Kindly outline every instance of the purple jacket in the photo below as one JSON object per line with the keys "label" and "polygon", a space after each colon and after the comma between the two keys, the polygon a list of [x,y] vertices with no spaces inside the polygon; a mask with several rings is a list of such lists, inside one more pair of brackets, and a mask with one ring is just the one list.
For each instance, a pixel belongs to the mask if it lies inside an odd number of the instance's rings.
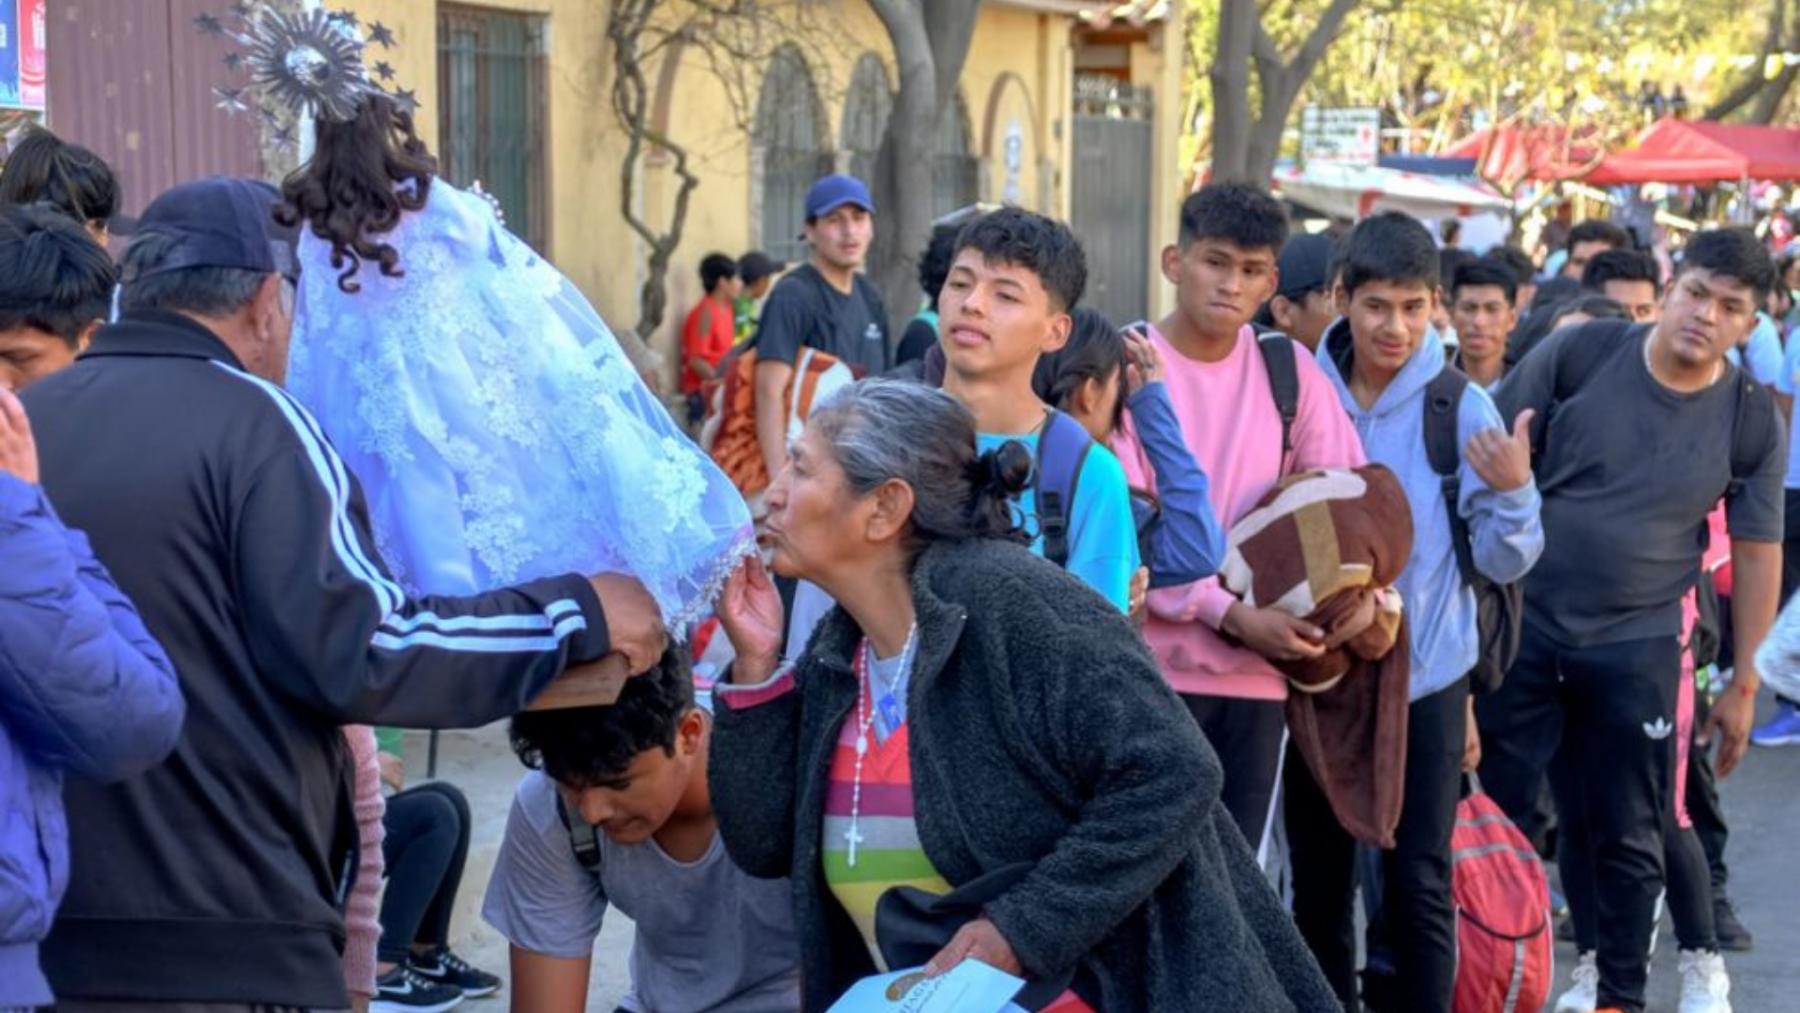
{"label": "purple jacket", "polygon": [[0,1008],[46,1006],[54,999],[38,964],[38,944],[48,933],[68,880],[68,836],[62,799],[63,772],[104,782],[127,778],[160,762],[175,746],[186,709],[172,664],[144,627],[135,610],[94,557],[84,536],[61,525],[39,488],[0,471]]}

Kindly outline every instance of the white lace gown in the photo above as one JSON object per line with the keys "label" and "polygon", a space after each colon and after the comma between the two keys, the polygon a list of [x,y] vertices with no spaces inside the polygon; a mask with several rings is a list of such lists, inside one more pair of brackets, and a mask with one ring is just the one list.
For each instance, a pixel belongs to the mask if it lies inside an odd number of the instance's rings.
{"label": "white lace gown", "polygon": [[288,386],[314,414],[365,489],[379,549],[398,580],[417,594],[463,594],[568,571],[631,573],[646,585],[675,633],[705,614],[733,566],[755,548],[749,511],[733,485],[685,435],[637,375],[608,328],[573,284],[501,225],[487,199],[436,180],[423,211],[407,214],[387,240],[399,251],[404,277],[388,278],[366,263],[356,277],[363,289],[353,294],[340,291],[329,244],[307,231],[300,244],[302,271]]}

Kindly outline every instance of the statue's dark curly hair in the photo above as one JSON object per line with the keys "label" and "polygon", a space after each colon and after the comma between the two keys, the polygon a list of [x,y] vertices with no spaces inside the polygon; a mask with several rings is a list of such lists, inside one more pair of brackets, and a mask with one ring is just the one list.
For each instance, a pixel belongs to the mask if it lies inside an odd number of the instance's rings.
{"label": "statue's dark curly hair", "polygon": [[332,242],[332,264],[341,290],[352,294],[361,288],[355,277],[364,261],[376,262],[383,276],[402,277],[397,248],[377,237],[396,228],[403,212],[423,209],[438,163],[415,133],[412,115],[383,94],[369,95],[353,120],[336,122],[321,117],[317,122],[315,150],[310,160],[282,182],[283,201],[274,213],[278,223],[291,228],[305,222],[318,237]]}

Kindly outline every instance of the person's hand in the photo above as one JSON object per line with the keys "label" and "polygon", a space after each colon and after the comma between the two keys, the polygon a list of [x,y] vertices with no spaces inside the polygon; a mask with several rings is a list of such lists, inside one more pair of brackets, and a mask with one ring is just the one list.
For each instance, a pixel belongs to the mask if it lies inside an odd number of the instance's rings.
{"label": "person's hand", "polygon": [[735,684],[754,685],[767,680],[777,669],[785,619],[784,608],[779,594],[759,557],[753,555],[732,573],[716,606],[716,611],[722,627],[734,649],[736,657],[731,669],[731,679]]}
{"label": "person's hand", "polygon": [[1469,773],[1476,771],[1480,763],[1482,754],[1480,737],[1475,712],[1473,696],[1469,698],[1467,708],[1465,730],[1465,745],[1461,765],[1462,772]]}
{"label": "person's hand", "polygon": [[658,663],[668,645],[668,637],[659,606],[639,581],[627,575],[608,573],[591,576],[589,580],[600,601],[606,622],[612,652],[622,656],[630,672],[635,675],[649,670]]}
{"label": "person's hand", "polygon": [[1133,395],[1149,383],[1163,381],[1165,374],[1165,367],[1161,354],[1152,342],[1142,333],[1136,330],[1127,330],[1124,335],[1127,348],[1126,391],[1127,396]]}
{"label": "person's hand", "polygon": [[1527,408],[1521,411],[1515,420],[1510,435],[1499,429],[1487,429],[1474,435],[1465,447],[1465,454],[1472,468],[1490,488],[1498,492],[1510,492],[1525,486],[1531,479],[1530,426],[1536,410]]}
{"label": "person's hand", "polygon": [[1150,572],[1148,567],[1140,567],[1134,575],[1129,586],[1127,616],[1135,624],[1141,625],[1145,617],[1145,609]]}
{"label": "person's hand", "polygon": [[[1728,777],[1740,763],[1745,753],[1754,717],[1754,692],[1744,692],[1742,686],[1747,685],[1754,687],[1755,683],[1740,684],[1738,680],[1747,677],[1742,666],[1719,700],[1714,704],[1703,729],[1700,743],[1703,748],[1716,741],[1720,744],[1715,766],[1720,779]],[[1755,680],[1754,672],[1748,676]]]}
{"label": "person's hand", "polygon": [[964,925],[953,937],[950,942],[929,961],[925,968],[926,975],[934,977],[949,972],[966,959],[973,958],[1009,974],[1022,977],[1023,969],[1012,948],[992,922],[985,918],[978,918]]}
{"label": "person's hand", "polygon": [[1272,608],[1259,609],[1234,601],[1224,616],[1221,629],[1241,642],[1250,650],[1271,661],[1293,660],[1319,657],[1325,652],[1324,631],[1309,623]]}
{"label": "person's hand", "polygon": [[22,404],[7,386],[0,385],[0,472],[8,473],[29,484],[36,484],[39,478],[38,461],[33,434]]}
{"label": "person's hand", "polygon": [[379,771],[380,781],[396,792],[403,790],[405,777],[403,758],[382,750],[377,756]]}

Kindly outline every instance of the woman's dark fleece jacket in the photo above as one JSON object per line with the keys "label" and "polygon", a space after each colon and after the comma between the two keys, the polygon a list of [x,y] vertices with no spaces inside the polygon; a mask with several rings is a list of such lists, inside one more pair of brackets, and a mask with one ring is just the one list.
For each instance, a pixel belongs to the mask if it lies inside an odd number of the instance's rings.
{"label": "woman's dark fleece jacket", "polygon": [[[1037,868],[985,910],[1030,975],[1048,977],[1076,969],[1076,993],[1102,1013],[1201,1011],[1324,1011],[1340,1007],[1220,800],[1221,764],[1123,616],[1080,581],[1016,545],[988,541],[932,546],[920,557],[912,580],[920,645],[907,699],[917,823],[926,856],[953,886],[1014,863],[1033,862]],[[850,661],[862,635],[849,615],[836,608],[822,620],[786,694],[736,707],[721,693],[709,767],[712,798],[723,838],[736,863],[755,876],[793,878],[806,1010],[823,1011],[856,979],[876,972],[855,927],[827,889],[820,860],[822,813],[832,749],[859,692]]]}

